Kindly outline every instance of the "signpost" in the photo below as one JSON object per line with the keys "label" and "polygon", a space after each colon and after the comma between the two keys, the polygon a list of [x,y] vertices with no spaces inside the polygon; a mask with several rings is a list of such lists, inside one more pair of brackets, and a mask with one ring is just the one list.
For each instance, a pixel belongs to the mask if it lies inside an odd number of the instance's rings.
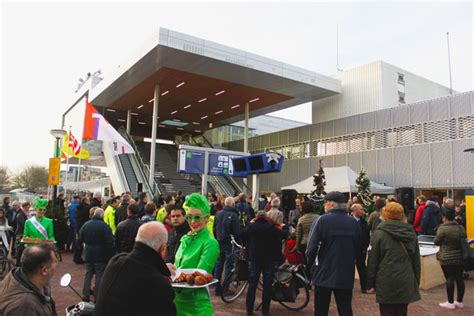
{"label": "signpost", "polygon": [[57,186],[59,185],[61,159],[59,158],[50,158],[49,163],[48,185]]}

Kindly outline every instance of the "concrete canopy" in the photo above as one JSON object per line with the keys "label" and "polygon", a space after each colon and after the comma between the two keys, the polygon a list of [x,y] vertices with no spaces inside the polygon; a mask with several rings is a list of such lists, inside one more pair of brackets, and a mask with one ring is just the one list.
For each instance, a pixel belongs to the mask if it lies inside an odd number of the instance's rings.
{"label": "concrete canopy", "polygon": [[133,114],[133,135],[149,137],[151,133],[151,120],[153,104],[153,94],[155,85],[160,84],[160,97],[158,109],[159,125],[158,134],[160,138],[185,133],[201,133],[208,129],[238,121],[243,119],[245,103],[249,102],[250,118],[337,94],[341,92],[341,85],[338,80],[297,67],[208,41],[166,29],[161,29],[128,64],[120,67],[115,75],[105,79],[90,92],[89,99],[93,105],[107,108],[106,116],[109,121],[116,126],[126,118],[125,112],[130,109]]}

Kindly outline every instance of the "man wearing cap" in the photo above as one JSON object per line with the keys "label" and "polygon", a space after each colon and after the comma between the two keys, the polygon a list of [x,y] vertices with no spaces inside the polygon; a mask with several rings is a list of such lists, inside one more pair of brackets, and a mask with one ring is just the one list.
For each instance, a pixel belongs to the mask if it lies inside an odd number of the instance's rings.
{"label": "man wearing cap", "polygon": [[322,215],[318,220],[313,223],[308,239],[308,243],[306,253],[308,260],[308,264],[313,265],[312,270],[312,280],[314,285],[315,305],[315,315],[328,315],[332,291],[335,296],[339,315],[352,315],[352,291],[354,284],[355,265],[357,260],[362,260],[359,255],[360,251],[360,229],[357,221],[346,213],[347,207],[346,198],[341,192],[329,192],[324,199],[324,206],[326,214]]}

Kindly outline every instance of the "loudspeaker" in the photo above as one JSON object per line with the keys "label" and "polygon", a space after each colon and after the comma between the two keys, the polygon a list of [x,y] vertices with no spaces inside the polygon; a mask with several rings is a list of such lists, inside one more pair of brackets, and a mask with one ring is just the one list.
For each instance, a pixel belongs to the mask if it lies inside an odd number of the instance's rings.
{"label": "loudspeaker", "polygon": [[415,189],[411,187],[402,187],[397,189],[397,193],[399,198],[399,202],[404,208],[406,214],[410,212],[415,210]]}
{"label": "loudspeaker", "polygon": [[296,208],[296,206],[295,201],[297,197],[297,191],[295,190],[283,190],[281,191],[282,197],[281,206],[284,210],[288,212],[288,211]]}
{"label": "loudspeaker", "polygon": [[138,183],[140,182],[136,183],[136,189],[137,195],[142,192],[144,191],[142,191],[143,189],[143,183]]}

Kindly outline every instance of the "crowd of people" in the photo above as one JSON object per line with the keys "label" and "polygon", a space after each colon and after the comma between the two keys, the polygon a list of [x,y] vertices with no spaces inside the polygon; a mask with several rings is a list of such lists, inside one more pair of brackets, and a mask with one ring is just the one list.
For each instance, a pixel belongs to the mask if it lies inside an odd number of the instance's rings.
{"label": "crowd of people", "polygon": [[[332,293],[336,299],[339,315],[352,315],[352,300],[355,272],[357,268],[362,294],[374,294],[382,315],[406,315],[410,303],[420,300],[420,253],[417,235],[433,235],[435,244],[441,246],[437,255],[447,282],[447,302],[440,303],[440,307],[448,309],[463,308],[464,291],[462,241],[466,236],[464,202],[457,208],[452,199],[445,199],[439,208],[437,197],[418,196],[416,212],[410,218],[395,198],[387,202],[384,198],[374,197],[375,210],[368,215],[362,202],[356,197],[349,199],[343,193],[333,192],[324,195],[324,213],[317,215],[313,202],[304,197],[297,198],[293,209],[283,208],[280,197],[274,193],[259,198],[257,211],[252,208],[252,197],[241,193],[233,197],[210,194],[206,196],[195,193],[185,196],[180,192],[175,196],[151,198],[144,192],[135,197],[128,192],[104,200],[101,193],[76,195],[68,202],[61,193],[55,208],[48,200],[37,197],[33,206],[4,198],[0,211],[0,227],[5,227],[2,241],[17,259],[17,267],[0,284],[0,315],[21,315],[31,303],[38,315],[53,315],[55,308],[48,283],[54,273],[58,250],[74,252],[73,262],[86,265],[82,293],[83,301],[95,301],[95,315],[145,315],[158,313],[165,315],[213,315],[213,310],[208,289],[171,289],[170,278],[178,269],[197,268],[213,274],[218,282],[213,290],[215,295],[230,292],[224,283],[233,268],[235,249],[233,242],[246,246],[248,262],[248,287],[246,299],[247,314],[253,316],[257,285],[261,275],[263,280],[262,313],[269,314],[274,271],[283,263],[304,264],[306,273],[313,286],[315,315],[328,315]],[[54,242],[45,243],[21,242],[28,238]],[[455,286],[458,295],[454,301]]]}

